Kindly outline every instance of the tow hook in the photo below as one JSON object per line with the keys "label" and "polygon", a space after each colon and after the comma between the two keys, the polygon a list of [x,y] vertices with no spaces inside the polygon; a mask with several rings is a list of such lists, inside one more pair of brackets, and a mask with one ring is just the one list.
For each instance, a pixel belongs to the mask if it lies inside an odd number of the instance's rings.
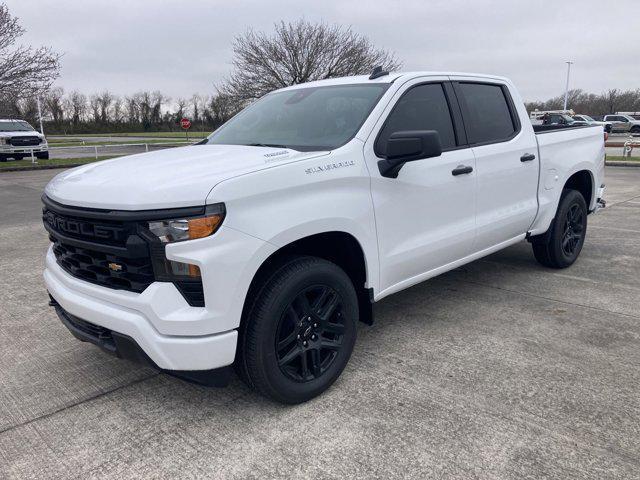
{"label": "tow hook", "polygon": [[604,199],[600,198],[597,199],[598,208],[605,208],[606,206],[606,201]]}

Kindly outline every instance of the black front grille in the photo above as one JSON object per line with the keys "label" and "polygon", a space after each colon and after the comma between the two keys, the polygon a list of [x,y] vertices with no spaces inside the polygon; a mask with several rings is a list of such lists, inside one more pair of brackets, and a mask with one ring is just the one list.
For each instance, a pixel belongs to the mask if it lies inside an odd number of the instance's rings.
{"label": "black front grille", "polygon": [[43,213],[43,220],[53,231],[71,238],[93,242],[106,245],[125,246],[130,235],[135,232],[135,225],[128,225],[122,222],[90,219],[85,219],[78,216],[62,215],[46,208]]}
{"label": "black front grille", "polygon": [[70,274],[84,280],[111,288],[128,290],[136,292],[143,292],[154,280],[154,276],[150,256],[127,258],[91,249],[83,248],[67,244],[52,235],[51,239],[54,245],[53,250],[59,265]]}
{"label": "black front grille", "polygon": [[138,235],[137,223],[110,219],[108,213],[104,213],[106,218],[95,218],[95,211],[68,208],[62,213],[46,206],[43,211],[43,221],[53,243],[53,250],[58,264],[71,275],[86,281],[110,288],[127,290],[140,293],[145,290],[155,279],[154,271],[148,243]]}
{"label": "black front grille", "polygon": [[41,138],[37,136],[19,136],[15,137],[11,137],[9,140],[9,143],[14,146],[33,146],[40,145],[41,141]]}
{"label": "black front grille", "polygon": [[108,288],[126,290],[141,293],[153,282],[172,282],[191,306],[203,307],[205,303],[202,279],[173,274],[166,259],[165,246],[147,227],[147,221],[168,218],[181,218],[202,215],[205,211],[205,207],[190,207],[178,209],[135,211],[93,209],[62,205],[43,195],[43,222],[53,244],[53,252],[60,267],[73,276]]}

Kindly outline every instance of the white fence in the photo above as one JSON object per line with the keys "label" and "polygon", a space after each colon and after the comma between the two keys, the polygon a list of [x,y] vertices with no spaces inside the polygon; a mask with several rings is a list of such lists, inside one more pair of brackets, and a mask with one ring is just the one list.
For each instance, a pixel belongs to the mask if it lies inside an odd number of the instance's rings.
{"label": "white fence", "polygon": [[[144,143],[107,143],[99,145],[50,146],[48,148],[50,159],[68,159],[94,157],[96,160],[105,156],[119,156],[128,155],[175,147],[192,145],[196,142],[178,141],[180,142]],[[35,152],[31,149],[30,158],[32,163],[38,163]]]}

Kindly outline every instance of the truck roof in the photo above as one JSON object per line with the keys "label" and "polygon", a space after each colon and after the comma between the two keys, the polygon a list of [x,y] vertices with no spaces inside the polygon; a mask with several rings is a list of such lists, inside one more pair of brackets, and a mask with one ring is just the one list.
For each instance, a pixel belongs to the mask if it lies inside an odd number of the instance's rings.
{"label": "truck roof", "polygon": [[392,83],[398,79],[404,79],[408,80],[416,77],[435,76],[475,77],[485,79],[496,80],[504,82],[509,80],[504,77],[492,75],[473,73],[442,71],[415,71],[413,72],[390,72],[389,74],[378,77],[374,79],[369,79],[369,75],[363,75],[343,77],[326,79],[298,84],[280,89],[277,91],[291,90],[319,86],[341,85],[371,83]]}

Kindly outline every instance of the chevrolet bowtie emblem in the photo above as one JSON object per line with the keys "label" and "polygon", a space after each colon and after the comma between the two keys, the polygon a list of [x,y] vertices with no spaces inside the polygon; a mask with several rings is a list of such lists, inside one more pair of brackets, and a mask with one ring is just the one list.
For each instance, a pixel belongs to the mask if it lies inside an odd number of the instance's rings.
{"label": "chevrolet bowtie emblem", "polygon": [[122,265],[115,263],[109,263],[108,266],[109,269],[115,272],[123,271],[121,270],[123,269]]}

